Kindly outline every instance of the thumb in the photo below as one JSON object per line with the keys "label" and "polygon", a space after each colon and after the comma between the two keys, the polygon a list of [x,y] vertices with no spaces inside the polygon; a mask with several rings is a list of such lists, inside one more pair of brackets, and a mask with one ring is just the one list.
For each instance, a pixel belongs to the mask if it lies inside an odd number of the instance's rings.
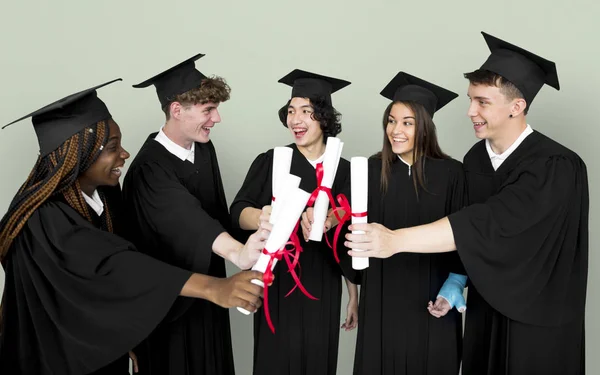
{"label": "thumb", "polygon": [[462,312],[466,311],[466,302],[463,296],[461,294],[461,296],[457,298],[456,305],[457,310],[462,313]]}

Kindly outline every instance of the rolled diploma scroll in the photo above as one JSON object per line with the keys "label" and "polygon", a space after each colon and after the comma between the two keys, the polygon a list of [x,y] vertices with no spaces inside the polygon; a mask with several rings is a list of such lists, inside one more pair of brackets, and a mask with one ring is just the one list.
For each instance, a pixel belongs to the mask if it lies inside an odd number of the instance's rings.
{"label": "rolled diploma scroll", "polygon": [[[368,204],[368,162],[366,157],[351,157],[351,203],[352,213],[362,213],[367,212]],[[362,270],[368,268],[369,264],[369,258],[364,258],[352,257],[352,267],[356,270]],[[352,224],[368,223],[367,216],[361,217],[352,216]],[[353,231],[352,234],[364,234],[364,231]]]}
{"label": "rolled diploma scroll", "polygon": [[[295,188],[286,192],[282,195],[281,208],[280,214],[276,222],[273,227],[265,246],[265,249],[270,253],[276,252],[285,245],[288,241],[294,229],[296,224],[304,209],[310,196],[310,194],[299,188]],[[256,270],[264,273],[270,260],[270,256],[261,253],[259,259],[251,270]],[[251,283],[264,287],[263,281],[254,279]],[[242,308],[238,308],[239,311],[247,315],[251,313]],[[271,269],[273,270],[277,262],[274,258]]]}
{"label": "rolled diploma scroll", "polygon": [[[323,177],[321,185],[325,187],[331,188],[337,172],[337,168],[343,147],[343,144],[339,138],[333,137],[328,137],[324,155],[323,168]],[[315,241],[321,241],[322,239],[324,226],[327,215],[329,204],[329,199],[326,193],[320,190],[314,205],[313,217],[313,221],[310,234],[308,239]]]}
{"label": "rolled diploma scroll", "polygon": [[[275,207],[273,207],[269,220],[270,224],[275,224],[278,217],[281,213],[283,205],[281,203],[285,198],[286,200],[286,195],[298,188],[301,182],[301,178],[297,176],[288,173],[280,178],[278,185],[279,187],[279,191],[278,196],[281,198],[277,198],[278,201]],[[277,207],[277,209],[274,208]]]}
{"label": "rolled diploma scroll", "polygon": [[290,188],[288,186],[283,187],[284,181],[289,174],[293,151],[290,147],[275,147],[273,154],[272,177],[272,195],[274,199],[271,203],[272,210],[269,222],[273,224],[278,211],[277,207],[279,207],[277,200],[283,188]]}

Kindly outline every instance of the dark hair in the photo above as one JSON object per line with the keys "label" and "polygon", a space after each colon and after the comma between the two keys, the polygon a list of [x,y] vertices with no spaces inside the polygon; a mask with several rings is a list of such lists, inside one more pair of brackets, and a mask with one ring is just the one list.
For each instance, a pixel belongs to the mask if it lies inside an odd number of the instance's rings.
{"label": "dark hair", "polygon": [[394,104],[401,103],[410,108],[414,114],[416,124],[414,138],[412,178],[417,196],[419,186],[426,192],[425,182],[424,167],[426,158],[441,159],[451,158],[443,152],[440,147],[437,139],[436,128],[432,118],[422,105],[413,101],[396,101],[389,104],[384,112],[383,119],[383,144],[382,151],[373,156],[382,160],[381,183],[381,187],[383,194],[387,191],[392,164],[397,158],[393,151],[387,135],[387,129],[390,113]]}
{"label": "dark hair", "polygon": [[[479,69],[469,73],[464,73],[464,77],[469,80],[470,84],[475,85],[473,86],[481,85],[498,87],[500,91],[508,100],[521,99],[525,99],[523,93],[511,82],[499,74],[486,70]],[[523,114],[526,115],[529,109],[529,104],[528,102]]]}
{"label": "dark hair", "polygon": [[189,105],[204,104],[209,102],[218,103],[224,102],[230,99],[231,88],[222,77],[214,76],[202,80],[201,85],[182,94],[177,95],[164,106],[163,111],[166,116],[166,120],[170,120],[170,105],[174,102],[178,102],[185,106]]}
{"label": "dark hair", "polygon": [[[55,150],[46,156],[39,157],[29,176],[11,202],[7,212],[0,222],[0,261],[4,261],[13,242],[35,210],[43,204],[49,198],[60,194],[70,206],[90,221],[92,220],[78,182],[77,178],[91,166],[97,159],[109,139],[109,124],[113,119],[107,119],[85,128],[68,139]],[[112,232],[112,220],[103,194],[99,191],[101,197],[105,202],[105,212],[102,216],[103,224],[107,230]]]}
{"label": "dark hair", "polygon": [[[319,122],[323,135],[324,142],[326,142],[327,137],[334,137],[341,133],[342,127],[340,119],[342,115],[323,97],[309,97],[308,99],[313,109],[313,112],[311,116],[313,120]],[[291,102],[291,98],[278,112],[279,118],[283,125],[283,126],[287,128],[287,122],[288,108]]]}

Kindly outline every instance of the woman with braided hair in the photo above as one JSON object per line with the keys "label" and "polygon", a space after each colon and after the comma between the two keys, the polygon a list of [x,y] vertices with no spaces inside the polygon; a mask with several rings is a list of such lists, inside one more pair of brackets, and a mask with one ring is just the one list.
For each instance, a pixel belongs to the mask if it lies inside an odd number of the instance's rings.
{"label": "woman with braided hair", "polygon": [[[0,260],[6,272],[0,327],[0,374],[83,374],[128,374],[127,351],[135,346],[149,334],[166,314],[178,295],[206,299],[224,307],[238,306],[254,311],[260,306],[261,288],[249,283],[253,279],[263,277],[259,272],[244,272],[226,279],[197,274],[171,266],[137,252],[131,244],[115,234],[114,215],[109,207],[117,193],[121,169],[129,155],[121,146],[121,132],[105,105],[96,95],[96,90],[112,81],[64,98],[16,121],[31,117],[40,145],[40,155],[28,179],[17,192],[0,224]],[[259,256],[267,233],[256,233],[245,245]]]}

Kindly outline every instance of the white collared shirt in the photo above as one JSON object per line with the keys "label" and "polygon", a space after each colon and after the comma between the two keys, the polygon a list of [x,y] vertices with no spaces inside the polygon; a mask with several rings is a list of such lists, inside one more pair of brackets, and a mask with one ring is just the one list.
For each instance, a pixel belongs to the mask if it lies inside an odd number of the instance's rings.
{"label": "white collared shirt", "polygon": [[486,138],[486,149],[490,158],[494,170],[497,170],[501,165],[514,151],[525,139],[529,135],[533,133],[532,127],[528,124],[526,128],[509,148],[499,155],[495,153],[492,149],[488,140]]}
{"label": "white collared shirt", "polygon": [[168,137],[163,131],[164,125],[160,130],[155,138],[155,140],[165,147],[169,152],[177,157],[183,161],[189,161],[193,164],[195,160],[194,145],[193,143],[191,149],[186,149],[177,144],[170,139]]}
{"label": "white collared shirt", "polygon": [[99,195],[97,190],[94,190],[92,197],[89,196],[82,191],[82,193],[83,197],[86,202],[96,213],[99,217],[103,213],[104,207],[104,205]]}

